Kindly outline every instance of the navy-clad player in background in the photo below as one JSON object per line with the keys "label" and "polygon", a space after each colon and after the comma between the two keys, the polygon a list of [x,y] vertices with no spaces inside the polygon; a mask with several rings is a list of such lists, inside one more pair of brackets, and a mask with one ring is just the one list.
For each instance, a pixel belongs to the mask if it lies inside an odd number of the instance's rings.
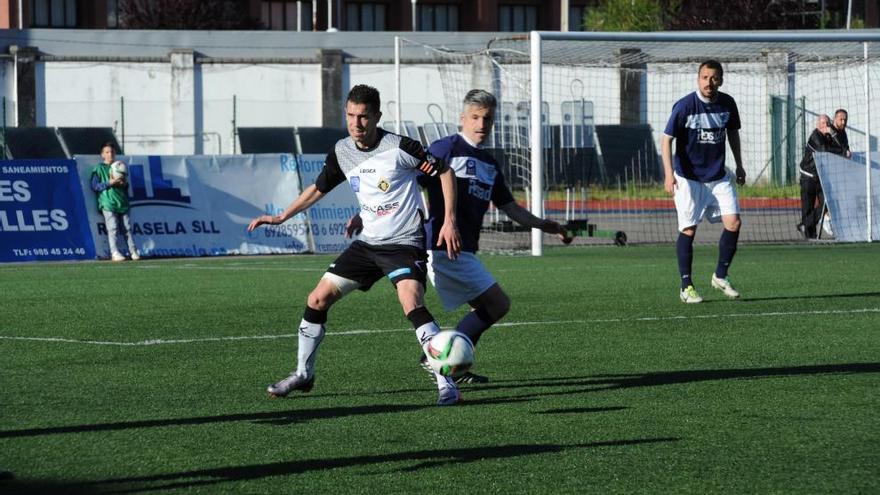
{"label": "navy-clad player in background", "polygon": [[[536,217],[517,203],[506,184],[500,166],[490,153],[480,147],[491,136],[497,104],[496,98],[487,91],[476,89],[468,92],[464,99],[460,117],[461,131],[457,134],[439,139],[430,145],[428,153],[448,164],[455,174],[457,185],[456,223],[461,233],[461,253],[453,260],[449,256],[440,232],[449,212],[439,181],[432,177],[422,176],[418,181],[426,187],[429,203],[430,219],[428,223],[429,240],[428,265],[429,276],[446,310],[452,310],[466,303],[473,309],[456,326],[457,330],[469,336],[475,346],[484,332],[507,313],[510,307],[510,299],[476,255],[483,218],[491,201],[511,219],[522,225],[565,237],[568,233],[556,222]],[[457,383],[481,383],[489,380],[485,377],[468,372],[457,379]],[[357,231],[357,217],[350,224],[349,232]],[[422,357],[423,367],[431,371]]]}
{"label": "navy-clad player in background", "polygon": [[[449,221],[442,223],[437,241],[447,248],[446,255],[454,260],[460,249],[460,238],[455,223],[455,179],[447,164],[426,154],[420,143],[376,128],[381,117],[379,92],[374,88],[360,84],[350,90],[346,105],[346,121],[349,137],[338,141],[328,155],[323,169],[315,183],[307,188],[279,216],[263,215],[249,223],[248,232],[264,224],[278,225],[310,207],[339,184],[347,181],[359,200],[364,226],[362,238],[349,246],[330,266],[308,297],[298,336],[297,368],[287,377],[269,386],[268,393],[272,396],[287,396],[292,390],[311,391],[315,377],[315,361],[319,345],[324,336],[328,310],[333,304],[355,289],[366,291],[377,281],[386,276],[394,284],[403,311],[412,324],[423,350],[440,328],[423,303],[426,278],[425,230],[423,223],[425,219],[417,178],[421,173],[437,176],[449,208],[445,212]],[[438,405],[451,405],[460,401],[460,393],[452,379],[440,376],[437,381],[439,392]]]}
{"label": "navy-clad player in background", "polygon": [[[741,158],[739,130],[741,126],[737,105],[732,97],[717,90],[723,84],[723,69],[720,63],[714,60],[702,62],[698,71],[698,90],[675,102],[662,139],[662,156],[665,173],[665,191],[673,195],[677,213],[679,234],[676,245],[681,282],[680,299],[686,303],[698,303],[703,300],[694,287],[691,275],[694,236],[698,225],[705,216],[713,223],[722,221],[724,228],[720,238],[718,263],[711,279],[711,286],[721,291],[730,298],[738,298],[739,294],[728,280],[728,269],[736,251],[741,223],[737,198],[733,180],[725,166],[726,151],[725,144],[728,140],[736,163],[735,178],[737,184],[744,185],[746,177]],[[671,147],[673,139],[677,142],[674,160]]]}

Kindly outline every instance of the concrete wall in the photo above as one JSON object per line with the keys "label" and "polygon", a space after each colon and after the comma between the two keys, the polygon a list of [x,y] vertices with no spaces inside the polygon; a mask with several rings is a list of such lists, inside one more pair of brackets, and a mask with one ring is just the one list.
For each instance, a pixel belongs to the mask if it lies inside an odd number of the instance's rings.
{"label": "concrete wall", "polygon": [[[277,34],[209,33],[168,33],[166,40],[156,33],[51,33],[32,29],[13,41],[39,47],[40,56],[35,66],[36,126],[112,126],[124,144],[128,154],[231,153],[236,146],[233,135],[233,119],[238,126],[322,126],[328,115],[342,127],[340,98],[326,95],[328,66],[322,66],[321,49],[344,50],[343,66],[337,75],[343,96],[354,84],[371,84],[382,92],[383,121],[393,121],[398,104],[394,91],[393,33],[351,33],[341,36],[317,33],[284,37]],[[851,141],[853,149],[864,149],[864,137],[857,132],[865,129],[864,66],[856,61],[833,66],[802,61],[793,79],[786,72],[767,73],[768,64],[727,63],[723,90],[737,98],[743,121],[744,162],[752,178],[766,173],[771,151],[769,108],[770,95],[804,97],[808,111],[830,113],[839,106],[850,110]],[[582,98],[593,102],[595,124],[618,124],[625,112],[652,126],[657,145],[674,101],[696,88],[695,63],[686,61],[679,63],[652,63],[643,65],[637,92],[620,92],[623,79],[619,68],[586,68],[569,65],[546,65],[544,71],[545,98],[550,104],[550,122],[557,125],[561,120],[560,102]],[[420,124],[435,121],[457,122],[461,96],[469,89],[495,77],[492,89],[507,103],[529,101],[529,69],[527,64],[511,63],[482,67],[459,63],[431,64],[407,51],[408,61],[401,67],[402,117]],[[0,60],[0,90],[7,100],[7,125],[16,125],[16,85],[12,57]],[[460,49],[485,47],[493,33],[455,34],[462,42]],[[870,65],[873,98],[880,94],[880,63]],[[875,135],[880,131],[880,112],[875,107],[870,125]],[[451,40],[437,35],[426,35],[424,41],[439,46]],[[58,36],[76,38],[78,43],[59,43]],[[629,99],[622,105],[621,94],[639,101],[634,105]]]}

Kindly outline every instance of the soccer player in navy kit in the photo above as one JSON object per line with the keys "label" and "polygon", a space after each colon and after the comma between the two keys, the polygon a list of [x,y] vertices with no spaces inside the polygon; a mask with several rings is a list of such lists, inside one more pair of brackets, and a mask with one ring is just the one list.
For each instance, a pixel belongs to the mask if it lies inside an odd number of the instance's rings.
{"label": "soccer player in navy kit", "polygon": [[[728,140],[736,163],[735,182],[744,186],[746,177],[741,158],[739,129],[741,125],[736,103],[732,97],[717,90],[723,84],[723,69],[720,63],[714,60],[702,62],[698,71],[698,90],[675,102],[662,139],[662,156],[665,173],[664,185],[666,192],[673,195],[677,213],[679,234],[676,245],[681,282],[680,299],[686,303],[698,303],[703,301],[694,286],[691,275],[693,252],[693,242],[697,226],[706,217],[713,223],[720,221],[725,225],[719,241],[718,263],[710,281],[712,287],[721,291],[729,298],[738,298],[739,293],[728,280],[728,269],[736,251],[741,223],[737,198],[733,180],[725,166],[726,151],[725,144]],[[673,162],[672,146],[673,139],[677,143]]]}
{"label": "soccer player in navy kit", "polygon": [[[328,310],[333,304],[355,289],[366,291],[377,281],[386,276],[395,286],[401,307],[413,326],[423,351],[440,328],[423,303],[426,275],[425,232],[423,223],[426,218],[416,178],[422,174],[437,176],[442,188],[442,195],[450,206],[446,211],[448,220],[440,228],[439,240],[447,249],[446,255],[454,260],[460,249],[460,237],[455,222],[455,180],[451,170],[443,161],[432,158],[416,141],[376,128],[381,117],[379,92],[374,88],[360,84],[350,90],[346,105],[346,120],[349,137],[338,141],[328,155],[323,169],[315,183],[307,188],[279,216],[263,215],[249,223],[248,232],[264,224],[278,225],[310,207],[339,184],[347,181],[358,198],[364,225],[362,237],[350,245],[330,266],[308,297],[298,336],[297,368],[287,377],[269,386],[267,390],[270,396],[285,396],[296,389],[306,393],[312,389],[315,377],[315,361],[319,345],[324,336]],[[440,376],[437,382],[439,393],[438,405],[453,405],[461,399],[454,380]]]}
{"label": "soccer player in navy kit", "polygon": [[[461,131],[457,134],[439,139],[430,145],[427,153],[447,163],[454,173],[457,183],[457,205],[455,210],[462,241],[460,254],[455,258],[450,257],[439,234],[448,216],[449,209],[439,181],[435,177],[421,176],[418,181],[426,187],[430,212],[429,229],[428,274],[445,308],[452,310],[466,303],[473,309],[457,324],[456,329],[469,337],[476,346],[482,334],[509,311],[510,299],[476,255],[483,219],[490,201],[517,223],[565,238],[567,234],[564,228],[555,221],[538,218],[516,203],[512,194],[507,186],[500,166],[490,153],[480,147],[491,134],[497,103],[496,98],[487,91],[476,89],[468,92],[464,99],[460,117]],[[486,377],[468,372],[457,378],[457,383],[481,383],[489,381]],[[358,221],[355,217],[349,225],[349,233],[357,231]],[[422,363],[426,370],[433,373],[423,358]]]}

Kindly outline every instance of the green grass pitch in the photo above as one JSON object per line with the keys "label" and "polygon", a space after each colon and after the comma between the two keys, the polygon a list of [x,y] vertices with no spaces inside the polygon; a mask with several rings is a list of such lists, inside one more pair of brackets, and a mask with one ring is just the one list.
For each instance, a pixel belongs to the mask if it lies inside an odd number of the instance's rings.
{"label": "green grass pitch", "polygon": [[[348,297],[332,309],[312,393],[268,400],[264,387],[294,367],[297,327],[307,295],[332,257],[294,256],[8,265],[0,267],[0,467],[15,479],[0,481],[0,493],[502,493],[879,493],[880,482],[880,245],[741,245],[730,274],[744,298],[731,302],[708,286],[717,248],[697,246],[693,273],[706,302],[687,306],[678,301],[674,246],[547,248],[543,257],[486,255],[482,258],[514,302],[510,315],[483,337],[477,349],[477,371],[492,378],[489,384],[463,386],[464,404],[449,408],[435,407],[436,389],[417,365],[418,345],[387,281]],[[426,302],[444,327],[452,327],[464,312],[444,313],[432,288]]]}

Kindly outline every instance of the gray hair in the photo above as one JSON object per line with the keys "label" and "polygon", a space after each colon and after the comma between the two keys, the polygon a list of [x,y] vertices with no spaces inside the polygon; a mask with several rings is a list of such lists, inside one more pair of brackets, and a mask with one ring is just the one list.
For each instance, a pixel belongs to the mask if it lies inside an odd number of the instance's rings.
{"label": "gray hair", "polygon": [[494,95],[482,89],[473,89],[467,93],[463,101],[463,108],[466,108],[471,105],[490,109],[494,111],[497,106],[497,101]]}

